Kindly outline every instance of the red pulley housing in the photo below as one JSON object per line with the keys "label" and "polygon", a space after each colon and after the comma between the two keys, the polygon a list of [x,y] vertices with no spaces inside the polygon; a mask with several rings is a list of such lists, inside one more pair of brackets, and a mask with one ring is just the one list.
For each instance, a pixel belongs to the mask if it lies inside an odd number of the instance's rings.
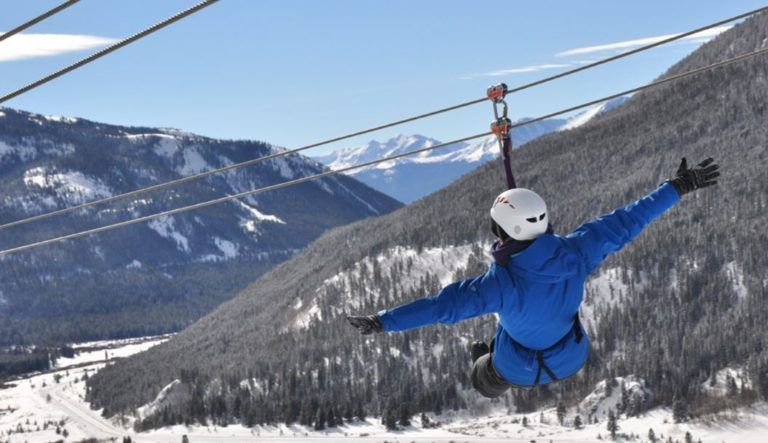
{"label": "red pulley housing", "polygon": [[508,88],[505,83],[501,83],[496,85],[490,86],[487,90],[487,98],[493,102],[497,103],[504,99],[506,94],[507,94]]}
{"label": "red pulley housing", "polygon": [[509,134],[511,127],[511,120],[505,117],[499,119],[491,124],[491,130],[497,137],[502,138],[509,136]]}

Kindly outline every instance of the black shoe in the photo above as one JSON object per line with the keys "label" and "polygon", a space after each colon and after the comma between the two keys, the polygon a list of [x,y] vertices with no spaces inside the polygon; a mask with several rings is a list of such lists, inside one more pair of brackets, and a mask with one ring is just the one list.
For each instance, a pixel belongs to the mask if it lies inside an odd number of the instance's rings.
{"label": "black shoe", "polygon": [[471,348],[471,358],[473,363],[477,360],[484,355],[489,353],[490,349],[488,345],[484,342],[477,341],[472,343]]}

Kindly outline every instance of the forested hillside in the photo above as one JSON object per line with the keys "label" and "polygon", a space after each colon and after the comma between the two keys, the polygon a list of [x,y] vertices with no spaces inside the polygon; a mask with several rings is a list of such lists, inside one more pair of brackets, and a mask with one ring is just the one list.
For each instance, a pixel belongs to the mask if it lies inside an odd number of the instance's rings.
{"label": "forested hillside", "polygon": [[[705,386],[722,367],[745,367],[752,384],[740,387],[740,399],[768,398],[768,311],[767,296],[768,200],[768,59],[760,57],[640,93],[621,106],[579,128],[542,137],[514,152],[513,160],[519,184],[536,190],[548,201],[556,233],[567,233],[583,222],[644,195],[673,175],[682,156],[697,160],[712,156],[721,163],[720,185],[689,196],[598,269],[586,295],[585,322],[592,340],[592,354],[586,368],[571,380],[531,391],[514,390],[500,401],[524,411],[560,400],[573,404],[606,378],[630,374],[645,381],[651,395],[633,407],[631,413],[678,399],[678,407],[696,413],[712,406],[724,408],[728,401],[711,402]],[[145,412],[143,425],[210,419],[220,422],[276,422],[326,423],[330,417],[376,414],[387,418],[416,411],[468,407],[478,411],[489,402],[470,391],[468,341],[489,336],[496,325],[493,315],[448,327],[439,325],[405,333],[362,337],[345,323],[344,314],[371,313],[433,292],[452,279],[483,272],[489,261],[485,251],[490,245],[488,208],[505,183],[500,165],[492,161],[442,190],[392,214],[336,229],[322,236],[304,252],[271,271],[221,307],[163,345],[103,370],[89,380],[89,399],[107,415],[129,412],[154,400],[159,391],[176,379],[177,402],[156,403]],[[666,75],[687,71],[768,45],[768,16],[762,15],[733,28],[677,64]]]}
{"label": "forested hillside", "polygon": [[[230,297],[265,272],[292,255],[330,228],[396,209],[402,204],[348,177],[335,177],[268,194],[260,195],[91,236],[0,257],[0,344],[28,345],[147,335],[180,330]],[[281,148],[257,141],[218,140],[170,129],[116,126],[79,119],[45,116],[3,108],[0,118],[0,224],[21,219],[278,152]],[[0,231],[0,250],[121,221],[321,172],[324,166],[299,155],[291,155],[188,183]]]}

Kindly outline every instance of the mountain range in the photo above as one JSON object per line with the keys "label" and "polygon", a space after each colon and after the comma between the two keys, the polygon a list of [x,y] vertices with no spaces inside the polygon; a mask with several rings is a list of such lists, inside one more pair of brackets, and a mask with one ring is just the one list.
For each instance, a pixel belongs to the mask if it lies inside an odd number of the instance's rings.
{"label": "mountain range", "polygon": [[[768,190],[768,125],[768,58],[757,57],[638,93],[626,103],[578,127],[534,140],[513,153],[519,183],[544,196],[556,233],[568,233],[582,223],[644,195],[675,174],[681,156],[696,161],[712,156],[721,163],[720,185],[687,196],[624,249],[607,260],[587,284],[582,312],[593,350],[585,369],[567,381],[531,390],[515,390],[495,401],[520,412],[561,403],[573,409],[602,382],[622,376],[648,389],[620,413],[637,414],[655,405],[673,405],[678,418],[706,414],[739,402],[768,399],[768,303],[767,257]],[[437,325],[403,333],[362,336],[346,324],[345,315],[370,313],[432,293],[451,281],[483,272],[489,264],[488,207],[504,188],[501,168],[489,162],[443,189],[392,213],[331,230],[166,343],[101,370],[88,381],[88,401],[107,416],[134,414],[140,406],[157,403],[159,393],[172,391],[184,394],[150,417],[139,417],[139,427],[198,421],[205,423],[326,423],[328,417],[378,415],[386,421],[415,412],[466,408],[473,412],[483,411],[489,402],[470,389],[468,343],[491,335],[497,322],[491,315],[452,325]],[[682,60],[663,75],[673,75],[768,46],[768,15],[762,14],[738,24]],[[713,396],[705,387],[726,367],[742,368],[746,382],[732,401]],[[577,408],[583,419],[601,419]]]}
{"label": "mountain range", "polygon": [[[350,175],[370,186],[405,203],[410,203],[442,188],[484,163],[499,157],[499,147],[495,135],[475,141],[446,146],[438,149],[350,171]],[[401,134],[383,142],[373,140],[360,147],[344,149],[313,158],[333,169],[338,169],[369,161],[439,144],[439,140],[419,135],[405,135]],[[516,148],[539,137],[552,133],[576,128],[624,103],[629,97],[620,97],[588,109],[569,118],[549,119],[512,129],[513,144]],[[515,123],[522,123],[531,119],[521,119]]]}
{"label": "mountain range", "polygon": [[[127,227],[120,229],[0,257],[0,344],[34,344],[143,335],[180,330],[268,270],[298,252],[327,229],[367,217],[380,215],[400,207],[400,203],[348,177],[339,176]],[[0,112],[0,224],[78,204],[281,151],[265,142],[219,140],[169,129],[115,126],[81,119],[46,116],[4,108]],[[305,157],[290,155],[182,185],[0,231],[0,249],[4,249],[322,172],[325,167]]]}

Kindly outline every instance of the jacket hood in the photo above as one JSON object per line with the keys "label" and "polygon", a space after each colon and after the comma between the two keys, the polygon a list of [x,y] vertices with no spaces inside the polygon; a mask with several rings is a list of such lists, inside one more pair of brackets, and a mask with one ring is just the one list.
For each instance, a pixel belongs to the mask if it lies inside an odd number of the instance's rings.
{"label": "jacket hood", "polygon": [[507,266],[511,273],[526,279],[547,283],[557,283],[575,277],[579,270],[581,263],[576,253],[566,243],[562,237],[552,234],[544,234],[536,239],[526,248],[517,254],[510,257]]}

